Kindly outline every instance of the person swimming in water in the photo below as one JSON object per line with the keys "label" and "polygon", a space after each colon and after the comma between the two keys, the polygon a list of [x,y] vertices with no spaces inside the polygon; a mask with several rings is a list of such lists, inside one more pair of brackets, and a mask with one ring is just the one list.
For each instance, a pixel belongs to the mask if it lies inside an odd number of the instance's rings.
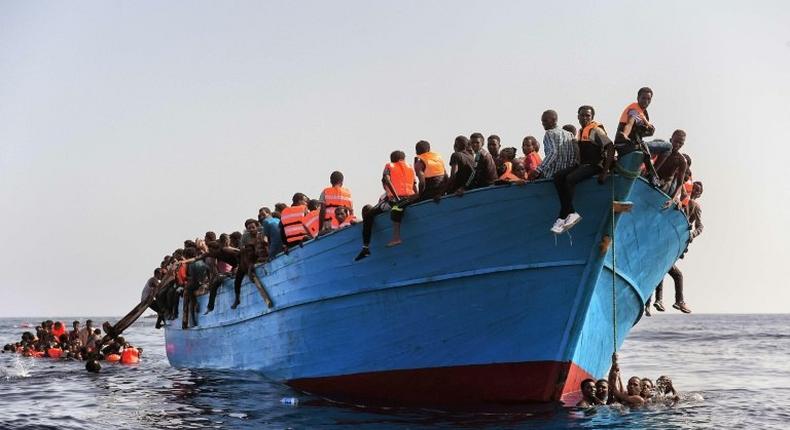
{"label": "person swimming in water", "polygon": [[596,384],[595,380],[589,378],[582,381],[580,385],[581,390],[582,394],[582,399],[578,402],[576,406],[582,408],[588,408],[592,407],[596,405],[605,404],[596,397]]}
{"label": "person swimming in water", "polygon": [[627,386],[623,389],[622,381],[620,376],[620,372],[617,353],[613,353],[612,358],[612,365],[609,374],[608,382],[610,391],[614,399],[626,406],[636,408],[644,406],[646,399],[642,397],[642,380],[636,376],[629,378]]}

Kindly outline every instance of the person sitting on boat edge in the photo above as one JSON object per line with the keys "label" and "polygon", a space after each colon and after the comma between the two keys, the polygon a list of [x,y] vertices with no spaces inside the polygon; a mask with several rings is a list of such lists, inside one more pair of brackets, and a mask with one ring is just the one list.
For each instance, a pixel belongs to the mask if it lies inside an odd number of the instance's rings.
{"label": "person sitting on boat edge", "polygon": [[538,144],[536,139],[532,136],[526,136],[522,142],[522,151],[524,155],[521,160],[524,165],[527,178],[535,171],[537,167],[542,161],[537,151]]}
{"label": "person sitting on boat edge", "polygon": [[614,157],[614,145],[607,135],[603,126],[594,121],[595,109],[588,105],[582,105],[577,110],[579,123],[582,128],[578,140],[579,163],[556,172],[554,176],[554,182],[560,202],[560,211],[557,220],[550,229],[553,234],[560,234],[569,230],[581,220],[581,216],[574,210],[573,201],[576,184],[598,174],[598,183],[603,184]]}
{"label": "person sitting on boat edge", "polygon": [[667,154],[661,154],[657,160],[656,165],[656,172],[661,189],[669,196],[669,200],[664,205],[668,207],[672,202],[680,204],[680,196],[688,167],[687,159],[679,151],[684,145],[686,137],[686,131],[677,128],[673,133],[670,139],[670,143],[672,147],[671,151]]}
{"label": "person sitting on boat edge", "polygon": [[340,229],[350,226],[352,222],[348,208],[341,206],[337,206],[339,207],[335,207],[334,212],[332,228],[333,230]]}
{"label": "person sitting on boat edge", "polygon": [[533,172],[527,178],[531,180],[540,178],[553,179],[556,172],[566,169],[576,164],[578,157],[573,135],[557,126],[558,117],[556,111],[552,110],[545,110],[541,117],[541,122],[543,127],[546,132],[544,136],[543,145],[546,156]]}
{"label": "person sitting on boat edge", "polygon": [[[362,235],[363,243],[362,249],[354,261],[358,261],[370,255],[369,245],[371,240],[374,221],[376,216],[389,210],[400,201],[408,199],[417,194],[418,189],[415,179],[416,175],[414,170],[405,160],[405,152],[397,150],[390,153],[390,162],[384,165],[381,181],[385,193],[375,206],[367,205],[362,209],[363,221]],[[402,210],[397,212],[390,212],[390,217],[393,223],[399,223],[403,214]]]}
{"label": "person sitting on boat edge", "polygon": [[582,396],[581,400],[576,404],[577,407],[584,408],[589,408],[594,406],[603,404],[596,396],[596,386],[595,380],[589,378],[582,381],[580,385],[581,392]]}
{"label": "person sitting on boat edge", "polygon": [[308,211],[307,208],[308,199],[305,194],[297,192],[292,196],[292,206],[282,209],[281,214],[281,236],[285,249],[300,245],[304,241],[312,237],[309,230],[304,223],[304,218]]}
{"label": "person sitting on boat edge", "polygon": [[326,188],[322,191],[318,200],[321,202],[320,217],[320,231],[331,230],[334,222],[334,208],[342,206],[348,208],[351,215],[353,216],[353,204],[351,192],[343,186],[344,182],[344,175],[339,171],[333,171],[330,176],[330,182],[331,186]]}
{"label": "person sitting on boat edge", "polygon": [[470,147],[469,139],[466,136],[460,135],[454,139],[454,151],[449,160],[450,172],[446,194],[452,194],[464,187],[474,171],[475,166],[474,155]]}
{"label": "person sitting on boat edge", "polygon": [[650,118],[647,109],[652,100],[653,92],[649,87],[641,87],[637,93],[637,101],[626,106],[620,117],[614,143],[619,158],[633,151],[640,150],[644,152],[643,162],[646,168],[646,174],[648,181],[658,187],[657,175],[651,159],[652,155],[669,151],[672,147],[666,142],[658,140],[645,143],[643,138],[654,135],[655,128],[650,122]]}
{"label": "person sitting on boat edge", "polygon": [[263,207],[259,209],[259,214],[258,218],[262,227],[262,231],[269,245],[268,253],[270,259],[273,258],[283,250],[283,238],[282,233],[281,220],[279,217],[275,217],[271,210],[267,207]]}
{"label": "person sitting on boat edge", "polygon": [[487,137],[487,146],[488,152],[491,156],[494,162],[495,167],[497,175],[500,176],[504,171],[504,160],[501,159],[501,154],[500,150],[501,146],[501,140],[499,136],[495,134],[493,134]]}
{"label": "person sitting on boat edge", "polygon": [[495,183],[496,184],[506,184],[511,183],[522,184],[526,182],[525,171],[522,163],[518,160],[516,160],[516,148],[512,147],[501,149],[500,156],[502,163],[503,171]]}
{"label": "person sitting on boat edge", "polygon": [[642,388],[641,379],[636,376],[629,378],[627,387],[624,390],[621,378],[617,353],[612,353],[612,363],[608,378],[609,390],[614,399],[626,406],[634,408],[643,406],[646,400],[641,396]]}
{"label": "person sitting on boat edge", "polygon": [[424,140],[416,142],[415,149],[414,171],[417,179],[417,184],[418,193],[399,200],[391,209],[391,218],[393,222],[393,236],[386,246],[390,247],[400,245],[402,241],[400,235],[401,222],[405,214],[405,208],[412,204],[426,200],[432,199],[435,203],[439,203],[447,188],[448,178],[443,160],[440,154],[431,150],[430,142]]}
{"label": "person sitting on boat edge", "polygon": [[465,191],[468,190],[486,187],[492,185],[496,180],[498,176],[496,166],[492,156],[483,147],[483,143],[484,139],[482,134],[478,132],[474,132],[469,136],[470,146],[474,159],[474,169],[472,174],[463,186],[456,190],[455,195],[462,196]]}

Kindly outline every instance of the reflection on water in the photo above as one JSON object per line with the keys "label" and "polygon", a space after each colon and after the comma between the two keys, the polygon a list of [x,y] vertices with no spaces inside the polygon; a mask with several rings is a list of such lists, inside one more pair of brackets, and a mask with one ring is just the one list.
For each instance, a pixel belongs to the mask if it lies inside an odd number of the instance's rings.
{"label": "reflection on water", "polygon": [[[85,429],[112,429],[309,428],[417,429],[422,428],[645,428],[649,429],[700,428],[787,428],[790,416],[790,365],[786,358],[790,350],[790,316],[714,316],[695,315],[689,316],[653,317],[635,329],[621,353],[624,376],[633,374],[655,378],[660,374],[671,374],[677,388],[684,392],[680,403],[672,407],[657,405],[636,411],[604,407],[589,412],[552,405],[492,412],[445,412],[425,409],[373,408],[337,403],[301,394],[273,382],[256,373],[175,369],[168,366],[160,333],[147,320],[133,327],[125,337],[144,349],[142,362],[135,366],[105,364],[100,374],[86,373],[81,362],[56,362],[44,359],[22,358],[12,354],[0,354],[0,428],[27,429],[36,427]],[[0,320],[0,340],[3,344],[19,336],[21,320]],[[298,405],[283,404],[282,398],[297,397]]]}

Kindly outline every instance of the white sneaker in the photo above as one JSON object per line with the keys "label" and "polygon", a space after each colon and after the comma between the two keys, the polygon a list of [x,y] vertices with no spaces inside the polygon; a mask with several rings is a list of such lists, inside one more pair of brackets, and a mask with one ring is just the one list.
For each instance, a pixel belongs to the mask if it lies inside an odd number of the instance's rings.
{"label": "white sneaker", "polygon": [[577,213],[576,214],[575,212],[570,214],[565,218],[562,231],[567,231],[577,224],[577,223],[581,221],[582,217]]}
{"label": "white sneaker", "polygon": [[555,222],[553,226],[550,230],[552,233],[556,234],[560,234],[564,231],[563,229],[565,221],[562,218],[558,218]]}

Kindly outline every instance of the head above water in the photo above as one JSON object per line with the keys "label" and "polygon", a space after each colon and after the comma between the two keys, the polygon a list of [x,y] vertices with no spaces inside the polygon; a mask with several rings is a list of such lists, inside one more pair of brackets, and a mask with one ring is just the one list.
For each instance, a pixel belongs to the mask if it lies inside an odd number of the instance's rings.
{"label": "head above water", "polygon": [[416,143],[415,147],[415,151],[417,155],[420,155],[425,153],[430,152],[431,148],[429,141],[421,140]]}
{"label": "head above water", "polygon": [[580,390],[581,388],[582,395],[585,400],[593,399],[595,396],[595,392],[596,388],[595,384],[595,380],[589,378],[582,381],[580,385]]}
{"label": "head above water", "polygon": [[344,181],[344,175],[339,171],[333,171],[330,176],[330,182],[332,186],[342,186]]}
{"label": "head above water", "polygon": [[487,142],[487,148],[489,152],[492,156],[496,156],[499,154],[501,143],[501,138],[497,135],[493,134],[488,137]]}
{"label": "head above water", "polygon": [[557,127],[558,116],[556,111],[552,110],[547,110],[543,112],[541,118],[541,122],[544,129],[547,130],[553,129]]}
{"label": "head above water", "polygon": [[638,90],[637,97],[637,102],[642,109],[646,109],[650,104],[652,100],[653,92],[649,87],[643,87]]}
{"label": "head above water", "polygon": [[596,397],[601,401],[605,403],[607,402],[609,393],[609,385],[607,379],[600,379],[595,383],[596,389]]}
{"label": "head above water", "polygon": [[586,127],[589,123],[593,121],[595,115],[595,111],[593,107],[589,105],[583,105],[578,108],[577,112],[577,116],[579,123],[582,128]]}
{"label": "head above water", "polygon": [[647,378],[643,378],[640,382],[641,382],[641,388],[640,395],[644,398],[649,398],[653,396],[655,388],[653,383],[651,379]]}
{"label": "head above water", "polygon": [[641,380],[638,376],[634,376],[629,378],[626,389],[628,395],[634,396],[635,395],[640,395],[642,388],[641,384]]}

